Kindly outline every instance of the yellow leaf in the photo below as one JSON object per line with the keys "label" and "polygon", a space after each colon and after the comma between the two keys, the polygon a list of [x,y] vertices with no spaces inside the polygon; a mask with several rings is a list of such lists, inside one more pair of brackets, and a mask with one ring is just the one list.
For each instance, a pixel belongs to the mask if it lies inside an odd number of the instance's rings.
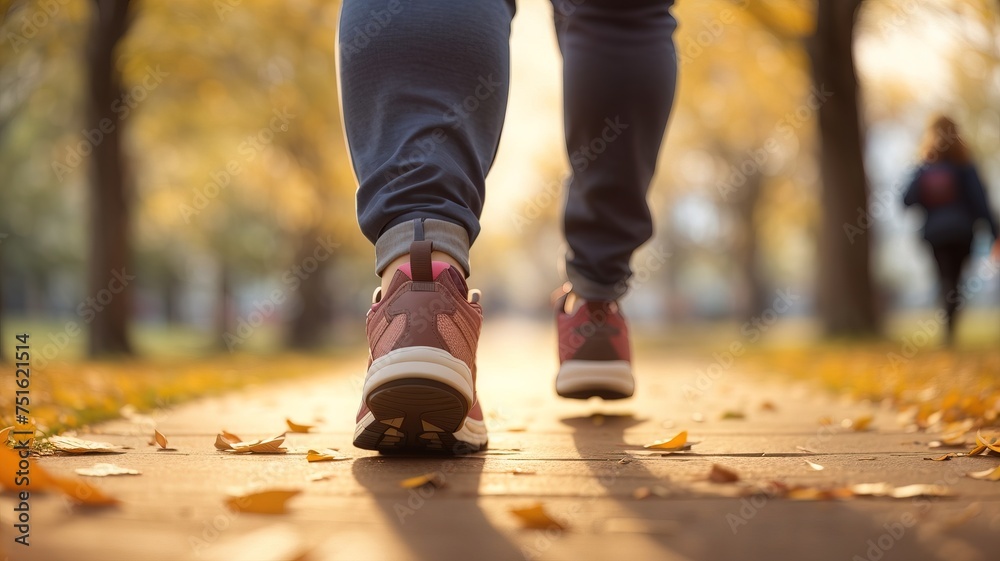
{"label": "yellow leaf", "polygon": [[825,469],[825,467],[819,464],[812,462],[808,460],[804,460],[812,469],[817,471],[821,471]]}
{"label": "yellow leaf", "polygon": [[232,452],[237,453],[281,454],[286,453],[287,449],[282,447],[285,435],[283,434],[272,438],[246,442],[237,442],[232,444]]}
{"label": "yellow leaf", "polygon": [[951,453],[947,453],[943,455],[938,457],[932,458],[925,458],[925,460],[938,461],[949,461],[952,457],[956,455],[957,454]]}
{"label": "yellow leaf", "polygon": [[264,514],[281,514],[286,512],[286,502],[301,492],[300,490],[284,489],[273,489],[264,491],[254,492],[227,498],[225,505],[231,510],[241,512]]}
{"label": "yellow leaf", "polygon": [[110,463],[98,463],[88,468],[78,468],[74,470],[77,474],[85,476],[100,477],[119,475],[141,475],[140,471],[134,469],[121,467]]}
{"label": "yellow leaf", "polygon": [[349,458],[332,449],[315,450],[311,449],[307,453],[307,462],[336,461],[348,460]]}
{"label": "yellow leaf", "polygon": [[845,428],[850,428],[856,432],[860,432],[868,430],[873,420],[872,415],[866,415],[850,420],[845,420]]}
{"label": "yellow leaf", "polygon": [[977,431],[976,441],[978,446],[984,446],[990,450],[995,452],[1000,453],[1000,444],[996,444],[997,440],[995,436],[992,436],[988,438],[984,437],[981,433],[981,431]]}
{"label": "yellow leaf", "polygon": [[952,491],[944,485],[920,484],[913,484],[894,488],[888,495],[894,498],[901,499],[923,497],[947,497],[953,495]]}
{"label": "yellow leaf", "polygon": [[215,446],[218,450],[233,450],[233,444],[241,442],[241,438],[224,430],[219,434],[217,436]]}
{"label": "yellow leaf", "polygon": [[687,431],[681,431],[672,438],[655,441],[652,443],[645,445],[644,448],[662,450],[682,450],[687,443],[688,433]]}
{"label": "yellow leaf", "polygon": [[113,453],[118,454],[125,453],[122,447],[103,442],[90,441],[68,436],[52,436],[47,441],[58,450],[72,454],[103,453]]}
{"label": "yellow leaf", "polygon": [[973,472],[966,474],[970,477],[977,479],[991,481],[1000,481],[1000,466],[996,466],[996,467],[977,472]]}
{"label": "yellow leaf", "polygon": [[425,485],[429,485],[436,488],[440,488],[445,486],[445,481],[442,475],[438,472],[433,472],[422,475],[405,479],[399,483],[401,487],[411,489],[421,487]]}
{"label": "yellow leaf", "polygon": [[740,477],[736,472],[718,464],[713,464],[712,468],[708,475],[707,479],[712,482],[717,483],[731,483],[739,481]]}
{"label": "yellow leaf", "polygon": [[67,495],[78,503],[85,506],[95,506],[100,507],[118,505],[118,500],[103,493],[98,488],[94,487],[80,479],[65,479],[52,477],[52,482],[55,487]]}
{"label": "yellow leaf", "polygon": [[967,455],[970,456],[974,456],[979,454],[988,449],[985,445],[978,445],[969,451]]}
{"label": "yellow leaf", "polygon": [[551,529],[560,530],[566,530],[565,526],[552,518],[545,510],[544,505],[539,502],[529,507],[519,508],[512,508],[509,512],[519,519],[523,528],[545,530]]}
{"label": "yellow leaf", "polygon": [[286,423],[290,430],[295,433],[306,433],[313,428],[313,425],[298,424],[287,418],[286,419]]}
{"label": "yellow leaf", "polygon": [[165,436],[161,433],[158,430],[154,429],[154,442],[158,445],[160,450],[175,450],[167,447],[167,440]]}

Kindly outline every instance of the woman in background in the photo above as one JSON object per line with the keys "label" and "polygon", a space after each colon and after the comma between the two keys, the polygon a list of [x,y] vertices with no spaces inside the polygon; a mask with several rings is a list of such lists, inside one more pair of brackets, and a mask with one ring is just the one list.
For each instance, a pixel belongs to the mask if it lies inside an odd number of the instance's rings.
{"label": "woman in background", "polygon": [[[963,268],[971,252],[975,224],[981,220],[988,224],[994,240],[1000,239],[1000,231],[989,204],[987,193],[971,160],[968,149],[954,122],[946,116],[939,116],[932,121],[927,131],[922,150],[922,162],[904,196],[904,205],[918,205],[926,210],[923,236],[930,246],[938,269],[939,287],[947,318],[946,344],[953,344],[956,318],[961,299],[958,286]],[[993,256],[1000,256],[1000,240],[993,247]]]}

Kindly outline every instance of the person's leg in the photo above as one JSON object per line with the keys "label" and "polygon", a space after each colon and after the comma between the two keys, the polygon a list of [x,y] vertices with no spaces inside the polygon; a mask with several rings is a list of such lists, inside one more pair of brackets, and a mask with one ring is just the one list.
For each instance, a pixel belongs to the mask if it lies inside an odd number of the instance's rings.
{"label": "person's leg", "polygon": [[484,181],[497,149],[506,106],[509,72],[509,28],[514,9],[512,0],[344,0],[340,32],[341,90],[345,124],[352,161],[360,183],[357,198],[359,223],[365,235],[376,245],[376,272],[384,277],[366,320],[370,355],[354,437],[355,446],[382,451],[475,452],[487,444],[487,432],[476,392],[476,353],[482,321],[482,308],[466,284],[469,246],[477,235],[484,197]]}
{"label": "person's leg", "polygon": [[958,303],[961,297],[958,293],[961,276],[964,265],[970,253],[970,244],[963,243],[938,245],[932,246],[933,255],[938,269],[939,297],[944,307],[946,317],[945,334],[945,341],[947,345],[953,344],[958,315]]}
{"label": "person's leg", "polygon": [[553,0],[557,33],[564,63],[564,109],[566,144],[572,169],[564,220],[564,232],[569,248],[566,267],[573,293],[587,300],[616,300],[625,294],[631,271],[629,263],[633,252],[652,236],[652,221],[646,197],[673,101],[677,63],[672,35],[677,24],[670,12],[671,0]]}
{"label": "person's leg", "polygon": [[564,62],[564,109],[566,144],[572,169],[564,216],[564,232],[569,248],[565,269],[571,291],[556,303],[560,366],[556,379],[556,392],[563,397],[617,399],[632,396],[636,384],[632,372],[627,324],[616,303],[626,292],[632,253],[652,236],[652,221],[646,197],[673,100],[676,78],[676,58],[672,36],[676,23],[670,12],[672,0],[553,0],[557,33]]}
{"label": "person's leg", "polygon": [[360,184],[357,194],[358,219],[363,232],[376,246],[376,272],[381,275],[399,264],[413,240],[413,219],[424,219],[424,233],[439,253],[434,256],[459,265],[469,274],[468,252],[479,231],[479,218],[483,206],[485,177],[493,161],[501,133],[509,86],[509,30],[514,11],[513,0],[344,0],[340,26],[340,78],[344,120],[352,162]]}

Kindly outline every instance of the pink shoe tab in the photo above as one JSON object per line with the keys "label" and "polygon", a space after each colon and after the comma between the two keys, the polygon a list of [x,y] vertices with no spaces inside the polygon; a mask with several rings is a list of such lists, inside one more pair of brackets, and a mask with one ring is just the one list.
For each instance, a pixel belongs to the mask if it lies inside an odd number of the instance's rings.
{"label": "pink shoe tab", "polygon": [[[440,274],[445,270],[452,266],[446,262],[432,261],[432,271],[433,279],[437,279]],[[408,278],[412,279],[411,266],[408,262],[401,265],[398,270],[403,272]]]}

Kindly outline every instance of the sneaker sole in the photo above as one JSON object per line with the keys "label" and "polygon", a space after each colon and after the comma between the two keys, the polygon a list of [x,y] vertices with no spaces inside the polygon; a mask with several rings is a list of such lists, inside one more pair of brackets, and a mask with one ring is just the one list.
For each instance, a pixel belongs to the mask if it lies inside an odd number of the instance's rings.
{"label": "sneaker sole", "polygon": [[467,365],[440,348],[416,346],[394,350],[373,362],[366,377],[363,394],[369,413],[356,427],[354,446],[386,453],[397,452],[460,454],[474,452],[485,448],[487,441],[485,423],[467,417],[474,399],[473,376]]}
{"label": "sneaker sole", "polygon": [[561,365],[556,378],[556,391],[559,396],[572,399],[588,399],[592,397],[597,397],[607,400],[613,400],[629,398],[633,395],[635,385],[630,363],[626,361],[595,361],[571,360],[565,362]]}
{"label": "sneaker sole", "polygon": [[467,432],[464,425],[475,421],[467,418],[468,408],[462,394],[446,384],[437,381],[415,378],[394,381],[384,384],[372,392],[366,400],[371,418],[366,417],[359,423],[354,440],[355,447],[389,453],[435,453],[456,455],[474,452],[485,447],[485,427],[482,432],[482,443],[472,441],[479,439],[471,432],[468,439],[462,439],[458,436]]}

